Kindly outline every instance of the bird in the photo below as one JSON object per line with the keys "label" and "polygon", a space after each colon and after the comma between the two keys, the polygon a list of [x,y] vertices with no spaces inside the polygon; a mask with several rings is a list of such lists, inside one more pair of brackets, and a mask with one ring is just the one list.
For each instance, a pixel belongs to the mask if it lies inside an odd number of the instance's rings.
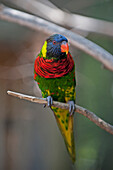
{"label": "bird", "polygon": [[[54,34],[47,38],[43,44],[39,54],[37,56],[34,63],[34,79],[37,83],[41,91],[43,99],[44,98],[46,98],[47,102],[47,104],[51,109],[52,110],[56,120],[58,126],[62,135],[68,152],[73,163],[74,163],[76,159],[75,152],[74,128],[74,121],[75,103],[76,93],[75,88],[76,84],[75,71],[75,64],[70,52],[69,51],[69,44],[68,39],[64,36],[60,34]],[[69,109],[65,109],[54,107],[52,106],[53,102],[53,101],[57,101],[67,103],[69,104]]]}

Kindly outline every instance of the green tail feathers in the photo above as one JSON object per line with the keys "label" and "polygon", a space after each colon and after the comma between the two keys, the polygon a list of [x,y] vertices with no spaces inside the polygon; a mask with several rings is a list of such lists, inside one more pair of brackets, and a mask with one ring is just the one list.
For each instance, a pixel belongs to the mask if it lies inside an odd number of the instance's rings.
{"label": "green tail feathers", "polygon": [[64,139],[65,144],[68,152],[71,158],[73,163],[75,162],[75,144],[74,140],[73,125],[73,116],[74,115],[70,116],[69,111],[65,109],[65,110],[60,108],[52,107],[51,107],[54,113],[58,126]]}

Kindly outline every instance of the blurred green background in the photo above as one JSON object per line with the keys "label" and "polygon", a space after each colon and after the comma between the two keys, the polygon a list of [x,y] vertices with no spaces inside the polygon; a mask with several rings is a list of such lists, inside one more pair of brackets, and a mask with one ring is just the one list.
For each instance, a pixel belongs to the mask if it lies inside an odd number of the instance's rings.
{"label": "blurred green background", "polygon": [[[0,96],[0,169],[3,170],[56,170],[113,170],[113,136],[98,127],[93,123],[83,116],[76,113],[74,117],[75,119],[75,136],[77,160],[74,166],[72,164],[69,158],[61,135],[57,126],[53,115],[49,108],[44,109],[42,105],[32,103],[12,97],[7,95],[7,90],[15,91],[31,95],[40,96],[33,78],[33,64],[36,56],[40,50],[44,40],[49,35],[46,35],[42,32],[37,32],[15,24],[4,21],[0,21]],[[102,68],[102,65],[91,57],[80,51],[71,45],[70,50],[75,61],[76,67],[76,71],[77,85],[76,89],[77,95],[77,104],[82,106],[92,111],[109,123],[113,124],[113,73],[107,70]],[[61,9],[78,14],[108,21],[113,21],[113,0],[74,0],[45,1],[43,0],[42,3],[50,5],[52,3]],[[113,35],[109,36],[103,34],[99,34],[98,30],[94,32],[90,31],[86,32],[86,31],[81,32],[85,37],[96,43],[104,48],[112,54],[113,54]],[[11,0],[2,0],[1,2],[8,6],[23,10],[24,6],[18,6],[19,0],[15,1]],[[27,7],[28,0],[24,1]],[[74,30],[75,32],[81,30]]]}

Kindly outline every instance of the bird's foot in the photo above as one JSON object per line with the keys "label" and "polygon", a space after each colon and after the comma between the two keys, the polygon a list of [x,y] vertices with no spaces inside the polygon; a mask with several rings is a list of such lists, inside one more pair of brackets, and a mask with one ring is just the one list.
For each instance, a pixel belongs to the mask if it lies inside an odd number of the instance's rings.
{"label": "bird's foot", "polygon": [[46,106],[46,104],[43,104],[43,108],[47,107]]}
{"label": "bird's foot", "polygon": [[74,114],[75,109],[75,105],[74,101],[68,101],[69,106],[69,110],[70,116]]}
{"label": "bird's foot", "polygon": [[53,103],[53,98],[50,96],[49,96],[46,98],[47,102],[47,106],[50,107],[51,107],[51,106]]}

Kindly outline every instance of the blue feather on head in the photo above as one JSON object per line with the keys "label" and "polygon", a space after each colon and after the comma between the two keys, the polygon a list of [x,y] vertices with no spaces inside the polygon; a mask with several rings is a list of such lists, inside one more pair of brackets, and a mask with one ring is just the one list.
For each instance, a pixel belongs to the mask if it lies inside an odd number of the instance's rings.
{"label": "blue feather on head", "polygon": [[46,39],[47,43],[47,55],[46,53],[47,57],[47,58],[51,59],[52,58],[58,59],[66,57],[66,52],[62,52],[61,46],[63,45],[61,44],[68,44],[68,42],[67,38],[62,35],[58,34],[55,34]]}

